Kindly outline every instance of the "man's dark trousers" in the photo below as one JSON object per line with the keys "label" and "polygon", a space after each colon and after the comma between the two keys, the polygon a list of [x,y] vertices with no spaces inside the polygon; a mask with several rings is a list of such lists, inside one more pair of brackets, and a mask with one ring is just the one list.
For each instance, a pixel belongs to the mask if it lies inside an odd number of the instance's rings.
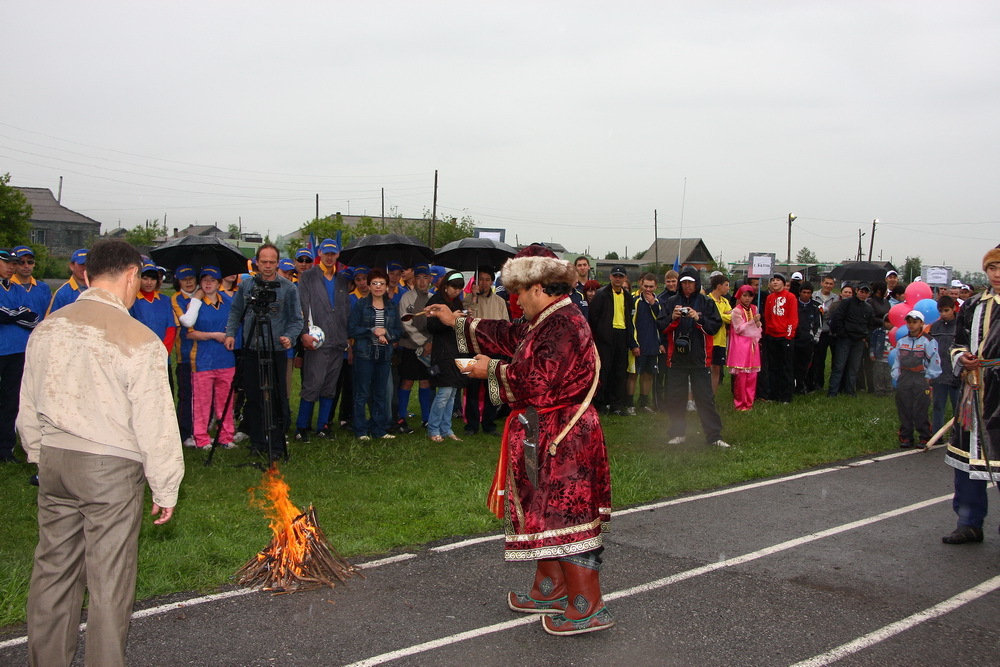
{"label": "man's dark trousers", "polygon": [[864,340],[853,340],[846,336],[836,337],[834,363],[831,373],[828,396],[833,397],[842,392],[851,396],[856,396],[856,388],[855,384],[864,350]]}
{"label": "man's dark trousers", "polygon": [[710,369],[703,366],[679,363],[675,360],[667,375],[666,385],[666,409],[669,419],[669,438],[685,436],[689,381],[692,398],[695,404],[707,443],[713,443],[721,438],[722,422],[714,403],[714,395],[712,390]]}
{"label": "man's dark trousers", "polygon": [[764,335],[763,340],[763,350],[767,359],[768,377],[768,384],[767,399],[788,403],[792,401],[794,385],[792,341],[786,338],[781,338]]}
{"label": "man's dark trousers", "polygon": [[796,393],[805,394],[813,389],[809,381],[809,371],[814,358],[814,352],[815,344],[812,338],[806,339],[795,339],[793,349],[793,368],[795,388]]}
{"label": "man's dark trousers", "polygon": [[612,345],[602,345],[598,347],[601,364],[601,399],[598,405],[609,405],[611,410],[621,410],[625,408],[625,392],[629,349],[626,330],[622,329],[612,329]]}
{"label": "man's dark trousers", "polygon": [[285,350],[273,352],[249,350],[245,349],[243,353],[243,379],[246,396],[246,408],[242,428],[250,437],[253,449],[263,454],[268,454],[268,445],[264,425],[264,393],[261,388],[260,373],[260,362],[262,357],[268,357],[272,360],[274,389],[271,393],[272,424],[271,454],[283,457],[286,450],[284,437],[289,427],[289,415],[285,414],[287,399],[286,371],[287,357]]}

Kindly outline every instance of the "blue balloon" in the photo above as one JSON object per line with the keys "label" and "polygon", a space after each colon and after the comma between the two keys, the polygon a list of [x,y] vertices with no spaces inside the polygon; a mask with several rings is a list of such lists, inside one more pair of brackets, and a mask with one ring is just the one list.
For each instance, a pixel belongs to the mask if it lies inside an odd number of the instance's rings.
{"label": "blue balloon", "polygon": [[908,329],[906,324],[895,329],[894,334],[895,332],[895,339],[898,343],[904,337],[908,335]]}
{"label": "blue balloon", "polygon": [[937,302],[933,299],[927,298],[929,299],[922,299],[915,304],[914,309],[920,312],[924,315],[924,322],[927,326],[933,323],[939,318],[939,314],[937,306]]}
{"label": "blue balloon", "polygon": [[894,364],[897,356],[897,351],[894,347],[889,353],[888,358],[888,363],[890,367]]}

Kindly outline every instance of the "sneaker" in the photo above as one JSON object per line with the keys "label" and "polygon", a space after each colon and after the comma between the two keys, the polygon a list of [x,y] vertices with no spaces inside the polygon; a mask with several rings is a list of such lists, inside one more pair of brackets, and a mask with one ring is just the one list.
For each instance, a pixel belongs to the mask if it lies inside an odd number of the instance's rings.
{"label": "sneaker", "polygon": [[651,407],[647,405],[642,408],[643,411],[647,413],[654,414],[655,414],[655,410]]}
{"label": "sneaker", "polygon": [[398,436],[388,433],[387,433],[382,436],[381,435],[381,439],[386,439],[386,440],[390,439],[394,439]]}
{"label": "sneaker", "polygon": [[183,441],[183,446],[186,447],[192,448],[196,447],[196,444],[192,436]]}
{"label": "sneaker", "polygon": [[667,443],[669,445],[675,445],[684,444],[686,440],[686,436],[675,436],[677,437],[670,438]]}
{"label": "sneaker", "polygon": [[235,434],[233,441],[235,443],[239,443],[245,441],[250,437],[245,433],[240,431]]}
{"label": "sneaker", "polygon": [[405,419],[400,419],[396,421],[395,426],[398,433],[403,434],[410,434],[415,433],[413,429],[409,427]]}
{"label": "sneaker", "polygon": [[237,447],[237,444],[234,442],[229,442],[227,443],[220,443],[220,446],[225,449],[229,450],[233,449]]}
{"label": "sneaker", "polygon": [[362,435],[364,436],[359,436],[358,439],[360,441],[370,441],[371,439],[371,437],[367,435]]}
{"label": "sneaker", "polygon": [[195,447],[198,449],[202,451],[208,451],[212,449],[212,445],[213,444],[209,443],[207,445]]}
{"label": "sneaker", "polygon": [[296,441],[304,443],[309,443],[310,439],[309,432],[309,428],[297,428],[294,438]]}
{"label": "sneaker", "polygon": [[37,474],[32,476],[31,476],[28,481],[29,485],[35,486],[39,486],[39,479]]}
{"label": "sneaker", "polygon": [[732,446],[721,439],[719,439],[710,443],[710,445],[722,448],[729,448]]}
{"label": "sneaker", "polygon": [[695,412],[697,409],[695,402],[693,400],[689,400],[687,403],[686,410],[689,412]]}
{"label": "sneaker", "polygon": [[949,535],[942,537],[942,542],[949,544],[954,544],[977,543],[982,542],[984,538],[983,529],[966,525],[960,525]]}
{"label": "sneaker", "polygon": [[636,411],[634,407],[627,407],[625,411],[625,415],[628,416],[636,416]]}
{"label": "sneaker", "polygon": [[316,431],[316,436],[320,438],[327,439],[331,437],[330,429],[328,425],[325,425]]}

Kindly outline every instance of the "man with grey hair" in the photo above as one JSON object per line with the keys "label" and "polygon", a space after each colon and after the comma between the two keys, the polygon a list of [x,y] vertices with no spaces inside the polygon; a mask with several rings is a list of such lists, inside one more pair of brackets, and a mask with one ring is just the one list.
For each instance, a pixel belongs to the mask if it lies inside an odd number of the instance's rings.
{"label": "man with grey hair", "polygon": [[134,247],[119,239],[97,242],[87,257],[86,289],[75,302],[52,312],[29,337],[17,425],[29,461],[39,465],[38,517],[39,535],[29,593],[27,613],[29,662],[34,665],[69,665],[76,654],[78,628],[85,588],[89,591],[85,663],[99,665],[123,665],[127,633],[135,592],[138,535],[143,511],[144,477],[152,492],[154,525],[171,520],[184,470],[180,438],[167,376],[167,353],[157,334],[127,312],[138,294],[141,257]]}

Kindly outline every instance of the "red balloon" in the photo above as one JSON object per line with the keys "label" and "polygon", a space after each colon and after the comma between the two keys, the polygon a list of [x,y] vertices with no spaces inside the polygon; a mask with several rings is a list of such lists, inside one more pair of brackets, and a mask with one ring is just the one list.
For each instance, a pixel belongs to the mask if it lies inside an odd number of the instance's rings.
{"label": "red balloon", "polygon": [[887,337],[891,348],[895,348],[897,343],[896,336],[896,329],[888,331]]}
{"label": "red balloon", "polygon": [[905,324],[905,315],[914,308],[908,303],[904,302],[892,306],[888,314],[889,319],[894,329]]}
{"label": "red balloon", "polygon": [[905,288],[905,302],[910,305],[911,309],[918,302],[923,299],[933,298],[933,292],[931,288],[927,283],[921,282],[913,282]]}

